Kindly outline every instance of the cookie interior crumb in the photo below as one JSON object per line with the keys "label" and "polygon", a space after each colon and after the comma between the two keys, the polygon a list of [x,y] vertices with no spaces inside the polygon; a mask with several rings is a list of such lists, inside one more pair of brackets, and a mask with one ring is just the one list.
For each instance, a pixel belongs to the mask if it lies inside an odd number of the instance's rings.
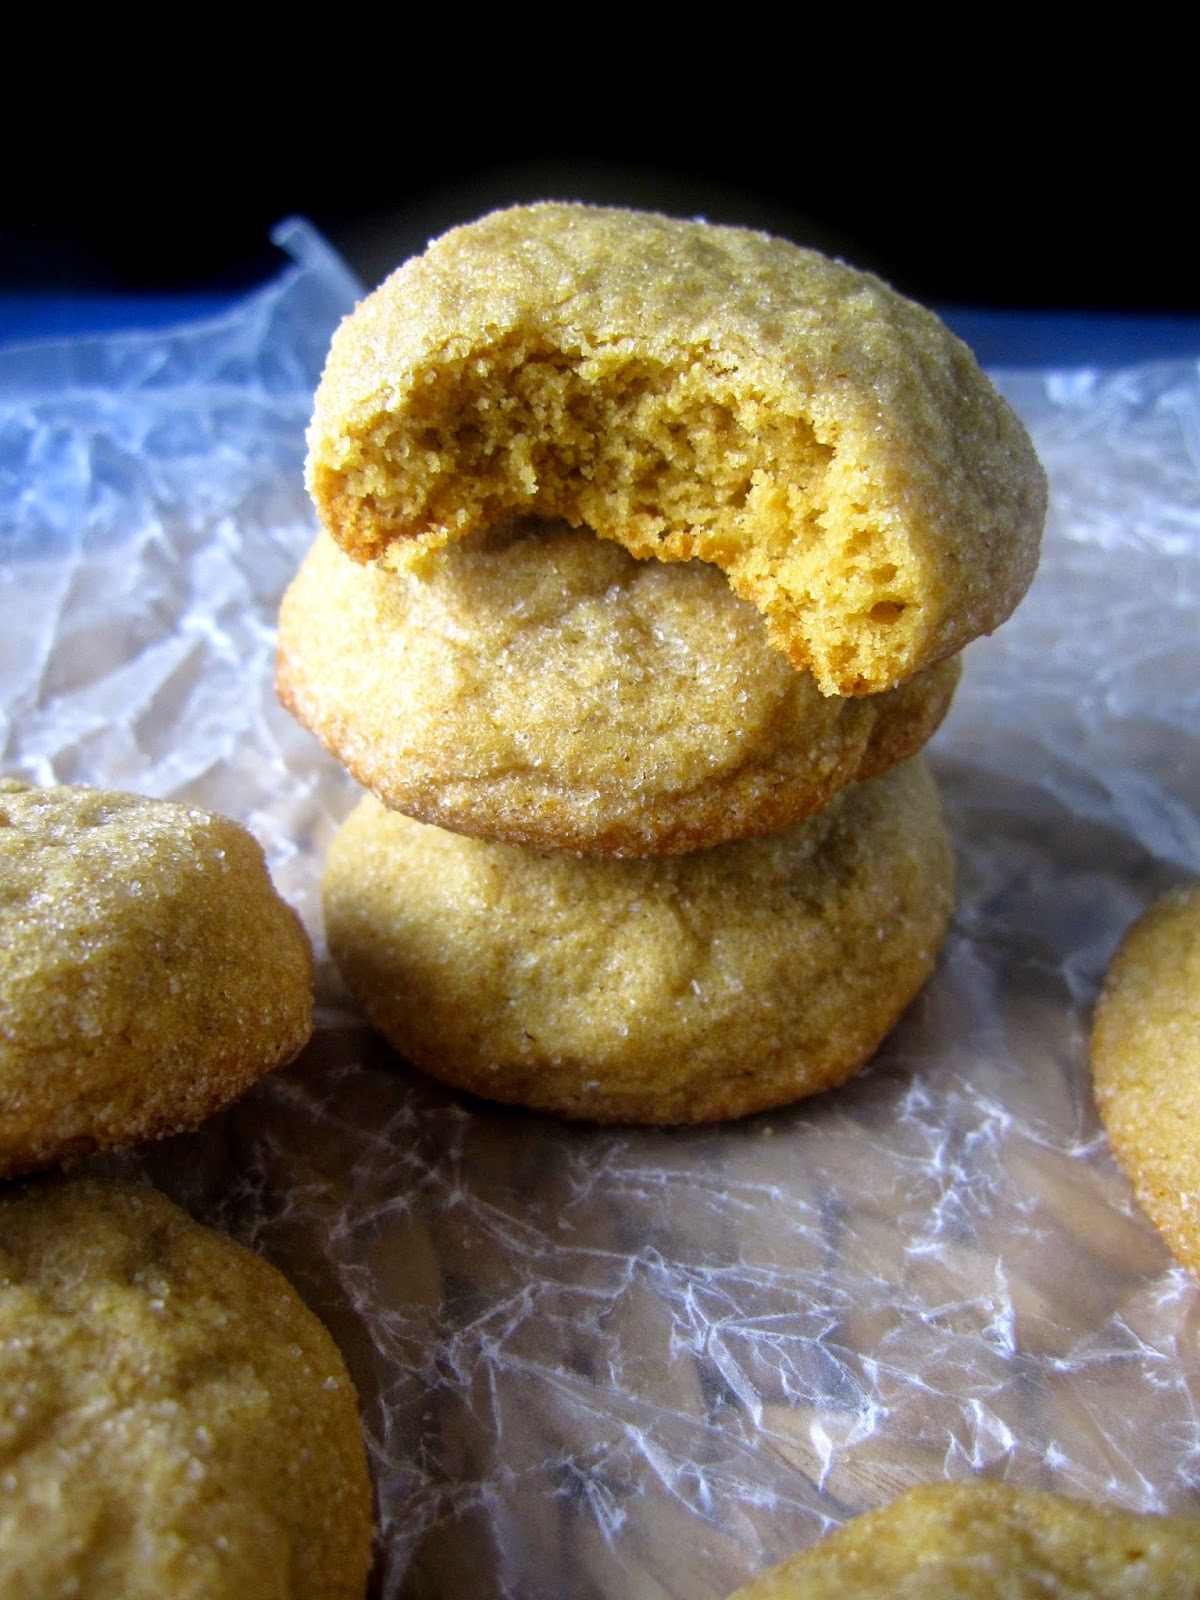
{"label": "cookie interior crumb", "polygon": [[960,342],[933,316],[867,275],[765,235],[601,208],[543,205],[498,213],[443,237],[375,292],[335,335],[309,435],[308,483],[326,527],[356,559],[413,560],[394,540],[434,547],[517,512],[560,518],[621,542],[636,556],[713,562],[766,616],[772,644],[815,675],[825,693],[855,694],[885,689],[993,627],[1013,608],[1032,575],[1044,511],[1045,483],[1024,430]]}

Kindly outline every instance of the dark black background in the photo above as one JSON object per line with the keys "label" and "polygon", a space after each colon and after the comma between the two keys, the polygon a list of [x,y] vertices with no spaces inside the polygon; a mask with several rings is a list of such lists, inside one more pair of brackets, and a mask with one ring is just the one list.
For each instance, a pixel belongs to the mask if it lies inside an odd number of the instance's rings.
{"label": "dark black background", "polygon": [[1014,108],[972,86],[936,100],[927,87],[882,104],[835,97],[783,106],[769,85],[758,105],[752,85],[728,103],[710,84],[660,105],[650,92],[619,113],[606,95],[550,89],[543,77],[521,85],[515,104],[501,95],[481,107],[479,87],[413,94],[402,79],[386,97],[387,72],[361,79],[374,113],[364,120],[351,98],[328,103],[316,88],[215,81],[176,96],[167,82],[115,112],[106,90],[73,117],[69,139],[49,144],[28,127],[0,197],[0,287],[60,291],[145,292],[248,288],[279,268],[267,233],[291,212],[308,215],[371,285],[437,233],[501,204],[544,198],[616,203],[766,228],[877,271],[914,297],[935,303],[1019,308],[1200,311],[1200,277],[1195,268],[1184,144],[1161,120],[1103,94],[1050,122],[1027,110],[1014,133]]}

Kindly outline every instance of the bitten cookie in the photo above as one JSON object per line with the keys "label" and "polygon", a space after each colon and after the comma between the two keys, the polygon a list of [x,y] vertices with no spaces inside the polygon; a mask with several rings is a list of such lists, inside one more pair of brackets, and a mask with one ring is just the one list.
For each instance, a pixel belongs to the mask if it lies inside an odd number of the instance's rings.
{"label": "bitten cookie", "polygon": [[844,790],[825,810],[779,834],[686,855],[612,861],[536,852],[464,838],[411,821],[367,797],[349,817],[331,847],[322,881],[331,954],[371,1020],[404,1057],[435,1078],[488,1098],[597,1122],[686,1123],[733,1117],[788,1102],[840,1082],[866,1062],[928,976],[952,908],[952,858],[935,790],[919,757],[871,783]]}
{"label": "bitten cookie", "polygon": [[370,1564],[372,1504],[355,1392],[331,1337],[276,1270],[256,1255],[191,1219],[157,1191],[133,1185],[55,1178],[0,1190],[0,1592],[9,1600],[45,1600],[72,1595],[105,1600],[360,1600]]}
{"label": "bitten cookie", "polygon": [[1171,891],[1129,929],[1108,971],[1095,1012],[1091,1043],[1091,1064],[1097,1104],[1114,1153],[1131,1180],[1138,1201],[1181,1263],[1200,1274],[1200,884]]}
{"label": "bitten cookie", "polygon": [[280,615],[277,681],[281,699],[379,800],[424,822],[510,844],[611,856],[679,852],[774,831],[815,811],[847,782],[876,775],[920,749],[941,721],[958,678],[958,658],[926,670],[898,690],[860,698],[828,697],[767,644],[762,619],[710,565],[638,562],[619,546],[564,525],[522,523],[434,554],[421,575],[352,562],[326,535],[318,539],[285,597]]}
{"label": "bitten cookie", "polygon": [[311,953],[306,933],[272,886],[260,846],[239,824],[195,809],[127,794],[73,787],[43,789],[0,779],[0,1178],[192,1126],[297,1054],[311,1033]]}
{"label": "bitten cookie", "polygon": [[447,234],[397,271],[344,322],[334,338],[309,430],[308,484],[324,526],[357,559],[405,560],[517,513],[563,518],[622,544],[636,557],[712,562],[766,618],[770,641],[831,694],[860,694],[888,689],[1002,623],[1024,593],[1035,568],[1046,499],[1045,479],[1023,426],[944,323],[869,275],[767,235],[638,212],[545,203],[498,212]]}
{"label": "bitten cookie", "polygon": [[923,1600],[1141,1600],[1196,1600],[1200,1595],[1200,1518],[1139,1515],[1001,1483],[979,1482],[922,1486],[909,1491],[887,1506],[854,1519],[834,1534],[737,1590],[730,1600]]}

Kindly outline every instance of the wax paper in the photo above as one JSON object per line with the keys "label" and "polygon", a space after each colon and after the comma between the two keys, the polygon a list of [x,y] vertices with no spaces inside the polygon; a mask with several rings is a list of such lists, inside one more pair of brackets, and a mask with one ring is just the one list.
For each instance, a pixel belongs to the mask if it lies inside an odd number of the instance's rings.
{"label": "wax paper", "polygon": [[930,750],[959,858],[958,909],[934,978],[868,1069],[844,1088],[742,1123],[697,1130],[595,1130],[492,1107],[419,1079],[364,1026],[325,958],[316,880],[328,840],[357,797],[352,782],[275,703],[271,661],[277,601],[315,531],[301,483],[304,426],[330,332],[357,292],[351,277],[309,228],[280,229],[295,265],[223,320],[166,334],[85,340],[0,355],[0,739],[4,771],[44,782],[88,782],[188,800],[238,817],[262,839],[278,886],[303,914],[320,955],[318,1035],[300,1059],[199,1130],[96,1165],[145,1178],[277,1263],[334,1332],[358,1385],[377,1493],[376,1596],[716,1600],[769,1564],[913,1482],[984,1475],[1144,1510],[1200,1510],[1200,1291],[1139,1212],[1099,1127],[1090,1092],[1086,1041],[1097,984],[1121,934],[1145,903],[1200,868],[1200,372],[1195,364],[995,375],[1029,425],[1052,482],[1042,569],[1014,619],[969,649],[958,701]]}

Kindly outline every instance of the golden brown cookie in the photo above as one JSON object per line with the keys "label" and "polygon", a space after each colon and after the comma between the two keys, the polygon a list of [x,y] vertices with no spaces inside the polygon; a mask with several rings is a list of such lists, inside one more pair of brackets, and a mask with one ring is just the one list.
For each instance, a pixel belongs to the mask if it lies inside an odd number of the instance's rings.
{"label": "golden brown cookie", "polygon": [[355,1392],[331,1337],[276,1270],[251,1252],[196,1222],[154,1189],[90,1179],[36,1181],[0,1190],[0,1595],[13,1600],[359,1600],[365,1590],[371,1547],[370,1489]]}
{"label": "golden brown cookie", "polygon": [[815,811],[850,780],[873,776],[917,751],[941,721],[958,678],[958,658],[928,669],[897,691],[859,698],[828,697],[767,644],[761,616],[710,565],[638,562],[619,546],[563,525],[524,523],[436,553],[421,574],[358,565],[321,535],[284,598],[280,617],[277,683],[282,700],[381,801],[424,822],[511,844],[612,856],[678,852],[774,831]]}
{"label": "golden brown cookie", "polygon": [[615,861],[532,851],[479,841],[424,826],[365,798],[341,829],[327,858],[323,886],[330,952],[371,1020],[404,1057],[435,1078],[491,1099],[598,1122],[679,1123],[734,1117],[799,1098],[842,1081],[866,1062],[930,973],[952,906],[952,858],[935,790],[919,757],[878,779],[843,791],[822,812],[778,834],[686,855]]}
{"label": "golden brown cookie", "polygon": [[1027,433],[961,342],[935,317],[869,275],[762,233],[613,209],[546,203],[497,212],[439,238],[365,300],[335,334],[309,432],[308,483],[323,524],[353,557],[401,562],[517,513],[562,518],[623,544],[635,557],[712,562],[765,615],[771,643],[833,694],[885,691],[1002,623],[1024,593],[1035,568],[1047,490]]}
{"label": "golden brown cookie", "polygon": [[1200,884],[1175,889],[1147,911],[1127,933],[1109,969],[1095,1012],[1091,1043],[1091,1065],[1098,1108],[1114,1152],[1132,1182],[1138,1202],[1159,1229],[1177,1259],[1200,1274]]}
{"label": "golden brown cookie", "polygon": [[856,1518],[830,1536],[737,1590],[730,1600],[975,1600],[1197,1600],[1200,1595],[1200,1518],[1139,1515],[1001,1483],[977,1482],[920,1486],[889,1505]]}
{"label": "golden brown cookie", "polygon": [[311,949],[299,920],[274,892],[259,844],[238,823],[192,808],[121,793],[70,787],[42,789],[0,778],[0,1178],[53,1165],[93,1150],[123,1145],[190,1127],[296,1055],[311,1034]]}

